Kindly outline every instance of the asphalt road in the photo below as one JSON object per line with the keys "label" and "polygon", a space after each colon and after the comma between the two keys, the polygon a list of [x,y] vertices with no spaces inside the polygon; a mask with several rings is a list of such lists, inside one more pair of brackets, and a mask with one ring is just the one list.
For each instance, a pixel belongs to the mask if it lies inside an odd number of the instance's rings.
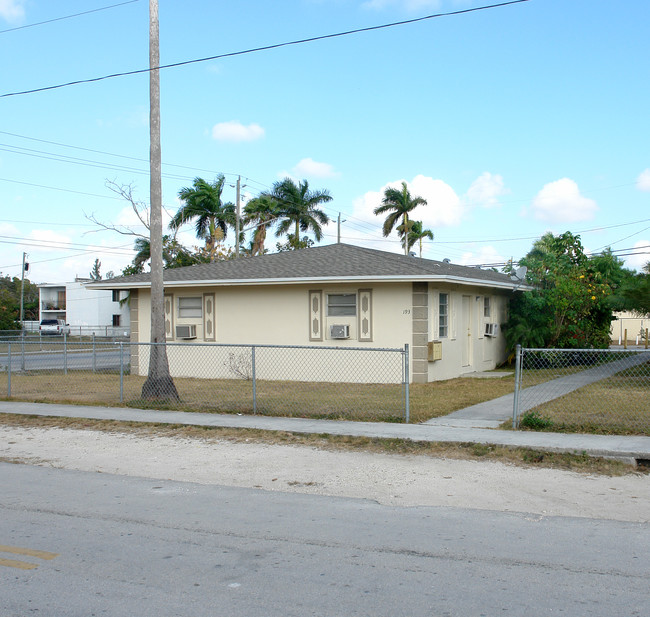
{"label": "asphalt road", "polygon": [[[12,348],[11,361],[11,371],[18,371],[22,370],[33,371],[62,370],[66,368],[70,370],[95,370],[119,369],[120,363],[120,353],[119,348],[100,348],[96,352],[74,349],[64,352],[61,346],[57,346],[56,351],[34,351],[29,348],[23,356],[20,346],[16,345]],[[6,371],[9,361],[8,354],[0,354],[0,370]],[[130,360],[128,348],[124,353],[123,360],[125,367]]]}
{"label": "asphalt road", "polygon": [[[458,616],[531,615],[646,616],[650,605],[650,525],[598,520],[539,516],[448,508],[394,508],[367,501],[210,486],[0,463],[2,498],[0,502],[0,614],[4,617],[35,615],[62,617],[98,615],[276,617],[309,616]],[[19,562],[37,567],[20,570]]]}

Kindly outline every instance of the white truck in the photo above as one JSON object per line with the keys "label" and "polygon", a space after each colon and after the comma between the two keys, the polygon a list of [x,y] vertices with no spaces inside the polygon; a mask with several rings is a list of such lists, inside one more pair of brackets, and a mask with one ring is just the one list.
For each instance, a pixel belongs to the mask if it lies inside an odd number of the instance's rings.
{"label": "white truck", "polygon": [[70,326],[61,319],[42,319],[39,326],[39,331],[41,335],[70,335]]}

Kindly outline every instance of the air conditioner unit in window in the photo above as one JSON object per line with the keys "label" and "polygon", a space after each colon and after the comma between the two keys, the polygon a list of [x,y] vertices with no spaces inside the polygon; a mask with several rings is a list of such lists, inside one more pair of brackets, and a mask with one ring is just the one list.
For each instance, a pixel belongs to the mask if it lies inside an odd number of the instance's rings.
{"label": "air conditioner unit in window", "polygon": [[330,339],[346,339],[350,338],[350,325],[330,325]]}
{"label": "air conditioner unit in window", "polygon": [[485,331],[484,333],[486,337],[493,337],[497,336],[498,330],[498,324],[494,323],[486,323],[485,326]]}
{"label": "air conditioner unit in window", "polygon": [[176,325],[176,339],[196,339],[196,325]]}

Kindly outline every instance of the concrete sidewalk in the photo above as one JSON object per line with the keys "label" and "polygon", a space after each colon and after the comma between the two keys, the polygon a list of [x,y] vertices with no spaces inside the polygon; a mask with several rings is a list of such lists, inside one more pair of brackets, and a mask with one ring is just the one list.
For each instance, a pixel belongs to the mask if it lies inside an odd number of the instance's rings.
{"label": "concrete sidewalk", "polygon": [[0,413],[109,420],[255,429],[304,433],[407,439],[417,441],[459,443],[477,443],[528,448],[545,451],[585,453],[591,456],[604,456],[632,462],[650,460],[650,437],[640,436],[630,436],[575,434],[496,430],[466,426],[451,426],[427,424],[402,424],[371,422],[358,422],[227,414],[216,414],[147,410],[125,408],[63,405],[53,404],[0,401]]}

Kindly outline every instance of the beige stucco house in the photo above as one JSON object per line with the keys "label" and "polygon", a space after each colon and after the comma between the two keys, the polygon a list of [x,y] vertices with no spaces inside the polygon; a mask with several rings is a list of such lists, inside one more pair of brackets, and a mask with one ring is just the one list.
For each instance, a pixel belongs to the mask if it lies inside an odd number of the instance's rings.
{"label": "beige stucco house", "polygon": [[[410,347],[410,381],[417,383],[452,378],[466,373],[493,369],[505,359],[505,343],[501,328],[507,317],[508,299],[519,285],[502,273],[342,244],[325,246],[168,270],[164,272],[166,334],[168,341],[184,343],[305,345],[316,346],[401,348],[408,343]],[[148,342],[150,335],[150,274],[141,274],[92,283],[94,288],[130,291],[132,342]],[[188,347],[188,353],[200,353],[197,347]],[[379,380],[378,376],[368,375],[367,381]]]}

